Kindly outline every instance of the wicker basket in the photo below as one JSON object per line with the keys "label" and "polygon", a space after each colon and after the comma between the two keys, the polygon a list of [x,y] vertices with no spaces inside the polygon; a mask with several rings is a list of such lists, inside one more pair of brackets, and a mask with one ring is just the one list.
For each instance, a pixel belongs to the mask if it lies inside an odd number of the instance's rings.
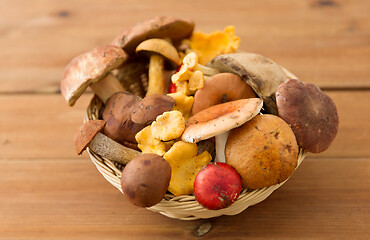
{"label": "wicker basket", "polygon": [[[174,218],[184,220],[191,220],[211,218],[223,215],[235,215],[241,212],[250,206],[257,204],[265,199],[274,191],[284,184],[287,180],[282,183],[261,189],[253,190],[247,189],[243,189],[238,199],[230,206],[226,208],[218,210],[209,210],[203,207],[198,203],[193,195],[175,196],[171,194],[166,194],[161,202],[147,209],[157,212],[171,218]],[[121,179],[122,165],[102,157],[98,155],[88,148],[86,149],[91,159],[101,174],[115,187],[122,192],[120,180]],[[99,98],[95,96],[91,101],[88,107],[85,121],[99,118],[101,109],[103,105]],[[298,167],[305,157],[307,153],[301,149],[300,150],[298,156]],[[284,69],[288,76],[292,78],[296,78],[293,74]]]}

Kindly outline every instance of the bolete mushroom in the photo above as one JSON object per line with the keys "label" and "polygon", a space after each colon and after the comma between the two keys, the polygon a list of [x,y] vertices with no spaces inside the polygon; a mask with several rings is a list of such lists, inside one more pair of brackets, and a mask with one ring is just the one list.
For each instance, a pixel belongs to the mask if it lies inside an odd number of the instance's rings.
{"label": "bolete mushroom", "polygon": [[135,135],[141,130],[145,127],[145,125],[136,123],[131,120],[131,114],[133,110],[137,107],[141,99],[135,95],[130,93],[124,92],[119,92],[110,97],[105,106],[105,108],[102,114],[102,117],[107,123],[104,129],[104,134],[118,142],[124,145],[130,146],[127,143],[127,142],[136,144]]}
{"label": "bolete mushroom", "polygon": [[229,54],[219,55],[209,62],[207,66],[215,68],[222,72],[230,72],[238,75],[250,85],[258,96],[264,100],[265,108],[266,112],[276,115],[277,113],[277,109],[275,101],[275,94],[279,85],[289,77],[286,74],[280,66],[270,59],[261,55],[250,53],[231,53]]}
{"label": "bolete mushroom", "polygon": [[332,99],[319,88],[312,83],[302,82],[296,79],[289,79],[280,85],[276,94],[277,107],[279,116],[287,122],[291,127],[296,137],[300,147],[312,153],[319,153],[325,151],[330,145],[336,136],[338,129],[339,121],[336,107]]}
{"label": "bolete mushroom", "polygon": [[255,98],[257,97],[252,88],[244,81],[237,75],[230,73],[221,73],[215,75],[209,79],[206,80],[203,88],[197,91],[194,96],[194,101],[192,109],[192,113],[193,115],[201,111],[214,105],[236,100],[250,98]]}
{"label": "bolete mushroom", "polygon": [[106,123],[105,121],[101,120],[90,120],[79,127],[74,136],[74,141],[76,152],[80,155],[88,147],[94,152],[107,159],[126,164],[132,159],[141,154],[140,152],[126,147],[118,143],[101,133]]}
{"label": "bolete mushroom", "polygon": [[161,115],[165,112],[170,111],[172,110],[175,104],[175,102],[173,98],[169,96],[165,95],[156,94],[145,97],[141,100],[139,104],[133,111],[131,114],[131,120],[136,123],[141,124],[148,124],[155,120],[157,116]]}
{"label": "bolete mushroom", "polygon": [[240,127],[236,129],[231,130],[227,141],[225,151],[226,163],[234,167],[240,175],[242,179],[243,187],[250,189],[258,189],[281,183],[291,176],[295,169],[298,161],[298,146],[294,135],[288,124],[280,118],[274,115],[268,114],[264,114],[255,117]]}
{"label": "bolete mushroom", "polygon": [[168,189],[171,177],[171,166],[165,159],[158,155],[154,154],[143,154],[131,160],[122,171],[121,180],[121,185],[125,198],[135,205],[141,207],[150,207],[160,202]]}
{"label": "bolete mushroom", "polygon": [[256,98],[252,98],[248,99],[243,99],[215,105],[200,112],[192,116],[186,123],[186,127],[181,137],[183,141],[191,143],[196,143],[202,140],[207,139],[220,134],[226,132],[243,124],[258,114],[263,104],[262,99]]}
{"label": "bolete mushroom", "polygon": [[142,22],[123,32],[119,35],[113,40],[112,45],[118,46],[122,48],[126,52],[130,55],[133,55],[137,46],[142,42],[148,39],[153,38],[166,38],[171,39],[174,43],[178,42],[183,39],[190,37],[193,31],[194,27],[194,22],[169,16],[159,16]]}
{"label": "bolete mushroom", "polygon": [[179,56],[176,49],[172,44],[167,41],[163,39],[149,39],[137,45],[136,52],[140,53],[144,53],[150,56],[149,69],[148,77],[149,81],[146,96],[154,94],[164,94],[166,91],[166,83],[164,73],[164,61],[166,60],[171,63],[174,68],[179,64]]}
{"label": "bolete mushroom", "polygon": [[71,107],[73,106],[77,100],[89,86],[102,101],[104,102],[115,93],[125,90],[117,78],[113,74],[109,73],[114,69],[118,68],[128,57],[126,53],[119,47],[106,45],[108,46],[103,46],[97,47],[72,59],[70,63],[66,66],[61,84],[61,93]]}

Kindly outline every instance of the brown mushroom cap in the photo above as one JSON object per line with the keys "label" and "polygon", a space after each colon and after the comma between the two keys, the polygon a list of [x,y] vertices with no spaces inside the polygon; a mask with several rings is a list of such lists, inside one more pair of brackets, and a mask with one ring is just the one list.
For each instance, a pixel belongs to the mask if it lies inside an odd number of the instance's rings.
{"label": "brown mushroom cap", "polygon": [[133,94],[125,92],[119,92],[110,97],[106,104],[103,112],[102,117],[107,123],[104,129],[104,133],[105,135],[122,144],[125,145],[126,142],[136,143],[135,137],[136,133],[143,129],[146,125],[134,123],[131,119],[131,115],[132,111],[136,108],[140,101],[140,98]]}
{"label": "brown mushroom cap", "polygon": [[270,59],[261,55],[250,53],[231,53],[229,54],[219,55],[206,65],[217,69],[221,72],[229,72],[237,74],[251,86],[257,95],[264,100],[265,108],[270,114],[277,114],[277,110],[275,100],[275,94],[279,85],[289,77],[286,74],[280,66]]}
{"label": "brown mushroom cap", "polygon": [[175,42],[191,36],[194,28],[194,24],[192,21],[184,20],[168,16],[160,16],[142,22],[127,30],[123,32],[113,40],[112,45],[118,46],[122,48],[130,55],[134,54],[137,46],[142,42],[147,39],[152,38],[169,38]]}
{"label": "brown mushroom cap", "polygon": [[167,41],[166,40],[153,38],[154,39],[149,39],[144,41],[137,46],[136,51],[136,52],[148,55],[155,54],[157,54],[163,57],[170,62],[173,67],[177,67],[179,64],[179,57],[178,53],[176,49],[172,44]]}
{"label": "brown mushroom cap", "polygon": [[70,63],[66,66],[61,84],[61,93],[71,107],[73,106],[78,98],[79,98],[89,85],[102,79],[103,78],[114,69],[118,68],[128,57],[126,53],[119,47],[106,45],[108,46],[100,46],[95,48],[72,59]]}
{"label": "brown mushroom cap", "polygon": [[157,116],[158,116],[165,112],[172,110],[175,104],[175,102],[173,98],[169,96],[165,95],[158,94],[154,94],[146,97],[141,100],[139,105],[132,111],[131,116],[131,120],[136,123],[143,124],[148,124],[155,120]]}
{"label": "brown mushroom cap", "polygon": [[194,101],[192,109],[192,113],[193,115],[201,111],[214,105],[236,100],[250,98],[255,98],[257,97],[252,88],[244,81],[237,75],[230,73],[221,73],[215,75],[211,78],[205,81],[204,87],[196,92],[194,96]]}
{"label": "brown mushroom cap", "polygon": [[325,151],[330,145],[336,136],[338,129],[339,121],[336,107],[332,99],[327,95],[318,87],[311,83],[304,82],[294,79],[290,79],[281,84],[278,89],[276,94],[276,98],[279,116],[287,122],[291,127],[297,139],[298,145],[302,148],[313,153],[319,153]]}
{"label": "brown mushroom cap", "polygon": [[105,121],[101,120],[90,120],[79,127],[74,136],[74,143],[76,151],[78,155],[82,154],[82,153],[97,134],[102,131],[106,123]]}
{"label": "brown mushroom cap", "polygon": [[225,148],[225,153],[226,163],[234,167],[241,176],[244,188],[255,189],[262,188],[277,184],[282,182],[292,175],[297,165],[298,159],[298,146],[294,135],[289,125],[280,118],[276,116],[268,114],[264,114],[255,117],[240,127],[236,129],[231,130]]}
{"label": "brown mushroom cap", "polygon": [[207,139],[230,130],[230,129],[235,128],[243,124],[258,114],[263,104],[262,99],[256,98],[252,98],[248,99],[243,99],[215,105],[200,112],[192,116],[186,123],[186,127],[181,137],[184,142],[195,143],[201,140]]}

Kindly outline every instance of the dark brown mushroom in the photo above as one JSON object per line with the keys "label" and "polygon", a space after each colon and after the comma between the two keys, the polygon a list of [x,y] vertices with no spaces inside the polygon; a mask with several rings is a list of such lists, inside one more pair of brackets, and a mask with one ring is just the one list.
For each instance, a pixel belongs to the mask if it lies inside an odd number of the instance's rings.
{"label": "dark brown mushroom", "polygon": [[129,55],[133,55],[137,46],[142,42],[147,39],[154,38],[166,38],[170,39],[174,42],[178,42],[183,39],[191,36],[194,28],[194,24],[192,21],[180,19],[174,17],[166,16],[160,16],[142,22],[127,30],[123,32],[113,40],[112,45],[118,46],[124,49]]}
{"label": "dark brown mushroom", "polygon": [[131,114],[133,110],[137,107],[141,99],[135,95],[130,93],[124,92],[119,92],[110,97],[106,104],[103,112],[102,117],[107,123],[104,129],[104,134],[116,141],[124,145],[128,142],[137,144],[135,137],[136,133],[137,133],[145,127],[145,125],[136,123],[131,120]]}
{"label": "dark brown mushroom", "polygon": [[276,97],[278,112],[279,116],[287,122],[291,127],[297,139],[298,145],[302,148],[313,153],[319,153],[325,151],[330,145],[336,136],[338,129],[339,121],[336,107],[332,99],[318,87],[311,83],[304,82],[294,79],[290,79],[281,84],[277,90]]}
{"label": "dark brown mushroom", "polygon": [[101,120],[90,120],[79,127],[74,136],[74,142],[77,154],[81,155],[83,151],[88,147],[94,152],[107,159],[122,163],[123,164],[127,164],[130,160],[134,158],[140,154],[140,152],[126,147],[118,143],[101,133],[106,123],[105,121]]}
{"label": "dark brown mushroom", "polygon": [[149,124],[156,119],[156,117],[167,111],[171,111],[175,104],[175,100],[171,97],[166,95],[155,94],[153,95],[148,96],[141,100],[140,104],[134,109],[131,115],[131,120],[136,123],[141,124]]}
{"label": "dark brown mushroom", "polygon": [[119,81],[114,75],[110,73],[112,70],[117,68],[126,60],[128,56],[121,48],[115,46],[111,46],[103,46],[97,47],[88,52],[87,52],[76,57],[66,66],[61,84],[61,93],[71,107],[73,106],[77,100],[89,86],[103,102],[106,102],[108,98],[117,92],[125,90]]}

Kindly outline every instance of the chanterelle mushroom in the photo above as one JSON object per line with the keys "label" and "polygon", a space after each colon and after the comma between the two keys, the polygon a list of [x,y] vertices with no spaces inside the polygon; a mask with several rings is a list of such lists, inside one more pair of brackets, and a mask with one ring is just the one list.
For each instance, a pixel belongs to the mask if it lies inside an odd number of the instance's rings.
{"label": "chanterelle mushroom", "polygon": [[164,94],[166,91],[166,84],[164,74],[164,61],[168,59],[175,68],[179,63],[179,57],[177,51],[173,45],[167,41],[162,39],[149,39],[137,45],[136,52],[141,53],[145,53],[150,56],[149,71],[148,75],[149,81],[146,96],[154,94]]}
{"label": "chanterelle mushroom", "polygon": [[90,51],[80,55],[71,60],[71,62],[66,66],[61,84],[61,93],[71,107],[74,105],[76,101],[89,86],[103,102],[106,102],[108,98],[117,92],[123,91],[125,90],[119,81],[114,75],[109,72],[117,68],[127,59],[127,55],[121,48],[107,45],[94,48]]}
{"label": "chanterelle mushroom", "polygon": [[336,107],[332,99],[327,95],[318,87],[311,83],[304,82],[294,79],[290,79],[281,84],[278,89],[276,94],[276,98],[279,116],[290,125],[297,139],[298,145],[309,152],[318,153],[325,151],[330,145],[336,136],[338,129],[339,121]]}
{"label": "chanterelle mushroom", "polygon": [[185,38],[190,37],[193,31],[194,27],[194,22],[169,16],[159,16],[142,22],[123,32],[113,40],[112,45],[118,46],[122,48],[126,52],[130,55],[134,54],[137,46],[142,42],[148,39],[153,38],[166,38],[170,39],[174,42],[177,42]]}
{"label": "chanterelle mushroom", "polygon": [[118,143],[101,133],[106,123],[105,121],[101,120],[90,120],[79,127],[74,136],[74,140],[76,151],[79,155],[88,147],[93,151],[101,156],[111,160],[126,164],[132,159],[140,154],[140,152],[126,147]]}
{"label": "chanterelle mushroom", "polygon": [[288,77],[280,66],[270,59],[261,55],[250,53],[231,53],[217,56],[206,65],[217,69],[223,72],[230,72],[238,75],[250,85],[258,96],[264,100],[265,107],[268,112],[275,115],[277,114],[277,110],[275,100],[275,94],[279,85],[288,78]]}
{"label": "chanterelle mushroom", "polygon": [[248,99],[233,101],[222,104],[215,105],[200,112],[192,116],[186,123],[186,127],[181,137],[183,141],[191,143],[196,143],[201,140],[207,139],[230,130],[230,129],[235,128],[243,124],[258,114],[263,105],[263,101],[258,98],[252,98]]}

